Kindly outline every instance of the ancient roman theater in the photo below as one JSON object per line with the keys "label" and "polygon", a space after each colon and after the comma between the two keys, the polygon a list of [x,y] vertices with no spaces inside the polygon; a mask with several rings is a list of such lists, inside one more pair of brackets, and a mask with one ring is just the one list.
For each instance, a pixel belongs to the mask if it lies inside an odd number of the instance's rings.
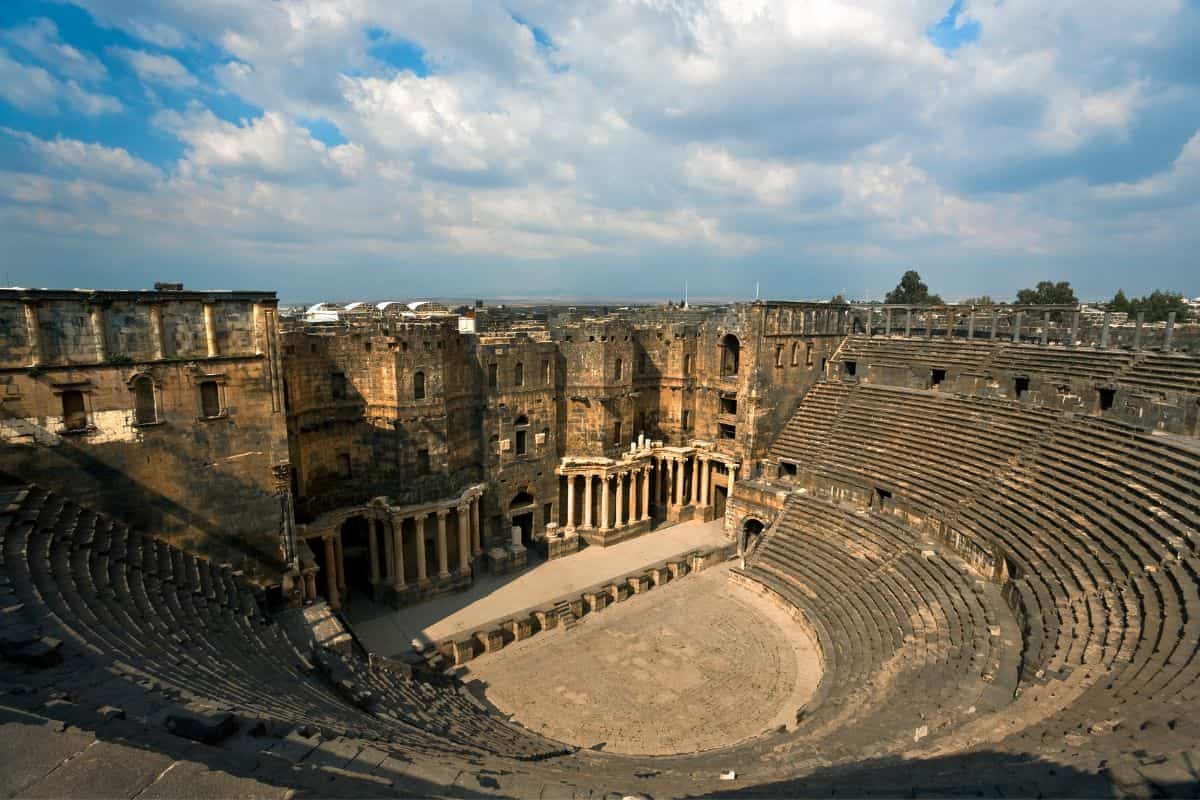
{"label": "ancient roman theater", "polygon": [[455,305],[403,300],[282,308],[272,291],[199,291],[164,283],[149,291],[0,289],[0,790],[5,796],[440,797],[1194,796],[1200,793],[1200,658],[1200,325],[1142,320],[1078,305],[904,305],[777,301],[644,307]]}

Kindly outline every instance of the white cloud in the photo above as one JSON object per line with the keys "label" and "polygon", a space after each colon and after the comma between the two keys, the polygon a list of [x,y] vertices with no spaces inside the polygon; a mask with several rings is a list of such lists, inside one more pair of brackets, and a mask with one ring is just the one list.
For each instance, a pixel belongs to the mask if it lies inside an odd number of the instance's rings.
{"label": "white cloud", "polygon": [[0,40],[27,53],[50,69],[65,77],[87,82],[103,80],[107,75],[107,69],[93,54],[83,52],[63,41],[54,22],[45,18],[37,18],[26,23],[0,32]]}
{"label": "white cloud", "polygon": [[22,111],[44,115],[54,115],[65,109],[72,109],[88,117],[120,112],[125,107],[118,99],[109,95],[91,92],[82,88],[73,80],[62,82],[41,67],[21,64],[0,50],[0,98]]}
{"label": "white cloud", "polygon": [[[1136,9],[1068,0],[1049,6],[1033,0],[965,3],[957,25],[979,24],[981,37],[947,55],[927,39],[925,31],[945,14],[950,0],[701,0],[687,5],[650,0],[587,3],[517,0],[509,6],[460,0],[281,2],[78,0],[99,21],[161,48],[189,48],[196,75],[171,55],[116,48],[148,85],[231,93],[266,112],[235,124],[198,107],[158,115],[153,122],[184,144],[184,157],[124,196],[121,207],[74,205],[82,220],[143,234],[147,246],[185,248],[218,235],[252,265],[341,263],[348,258],[441,267],[427,272],[444,276],[463,264],[598,264],[609,282],[640,286],[720,265],[824,280],[810,295],[889,289],[898,267],[918,265],[944,294],[1006,293],[1027,272],[1097,284],[1132,260],[1160,265],[1158,275],[1185,275],[1183,256],[1200,235],[1180,219],[1200,212],[1196,162],[1200,90],[1191,49],[1200,30],[1200,9],[1177,0],[1149,0]],[[55,72],[37,53],[68,44],[32,22],[19,50],[42,66],[0,58],[0,96],[20,109],[45,115],[70,108],[104,111],[103,95],[78,95],[86,77]],[[65,197],[66,155],[46,153],[47,174],[14,182],[22,197]],[[434,73],[424,78],[373,48],[380,41],[411,43]],[[326,146],[300,121],[332,122],[348,143]],[[553,40],[547,48],[509,10]],[[223,53],[215,65],[203,62],[212,47]]]}
{"label": "white cloud", "polygon": [[126,61],[143,82],[172,89],[185,89],[197,86],[199,82],[193,74],[181,63],[170,55],[153,53],[121,47],[110,47],[109,53]]}

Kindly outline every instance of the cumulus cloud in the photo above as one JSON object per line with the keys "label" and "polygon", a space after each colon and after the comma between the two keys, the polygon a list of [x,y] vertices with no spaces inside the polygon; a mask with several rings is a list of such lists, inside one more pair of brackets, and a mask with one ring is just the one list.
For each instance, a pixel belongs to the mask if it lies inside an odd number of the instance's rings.
{"label": "cumulus cloud", "polygon": [[[874,293],[894,285],[897,270],[917,265],[943,295],[1012,294],[1014,280],[1056,277],[1102,295],[1112,274],[1132,261],[1156,265],[1150,282],[1168,285],[1191,272],[1182,254],[1200,243],[1186,216],[1198,213],[1200,87],[1193,43],[1200,32],[1200,7],[1175,0],[1148,0],[1136,9],[1077,1],[964,1],[953,28],[979,32],[948,53],[928,33],[946,14],[949,0],[811,0],[707,0],[686,4],[641,0],[587,3],[517,0],[507,5],[456,0],[306,2],[73,0],[100,22],[144,43],[108,51],[129,63],[147,86],[190,90],[212,104],[158,112],[150,127],[178,141],[182,155],[121,186],[123,207],[78,205],[80,217],[180,251],[219,234],[252,269],[337,263],[377,264],[363,285],[398,272],[406,279],[498,265],[564,269],[568,286],[584,286],[596,265],[612,282],[649,292],[678,285],[685,274],[711,276],[716,292],[738,271],[781,282],[791,294]],[[24,61],[0,55],[0,98],[29,113],[104,113],[112,98],[92,92],[85,52],[65,72],[45,59],[73,45],[35,19],[3,35]],[[42,154],[43,168],[21,167],[12,183],[21,198],[62,197],[69,172],[121,157],[60,136],[24,146]],[[214,101],[224,93],[255,109],[237,122]],[[397,59],[382,45],[398,42],[420,61]],[[11,214],[28,201],[7,197]]]}

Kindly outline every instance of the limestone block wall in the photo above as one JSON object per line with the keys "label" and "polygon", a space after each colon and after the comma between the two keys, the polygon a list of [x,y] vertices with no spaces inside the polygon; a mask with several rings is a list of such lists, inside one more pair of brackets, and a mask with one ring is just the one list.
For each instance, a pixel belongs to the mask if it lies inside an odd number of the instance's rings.
{"label": "limestone block wall", "polygon": [[284,357],[289,409],[289,434],[297,474],[297,511],[304,520],[345,505],[359,504],[383,494],[402,504],[428,501],[449,494],[480,477],[480,449],[478,441],[477,367],[453,324],[445,321],[405,322],[371,321],[352,327],[294,327],[284,333]]}
{"label": "limestone block wall", "polygon": [[[51,487],[75,500],[207,556],[244,566],[250,572],[268,576],[279,557],[279,508],[270,467],[289,460],[275,325],[276,299],[273,293],[119,292],[0,290],[0,469]],[[205,409],[202,384],[211,388],[216,409]]]}

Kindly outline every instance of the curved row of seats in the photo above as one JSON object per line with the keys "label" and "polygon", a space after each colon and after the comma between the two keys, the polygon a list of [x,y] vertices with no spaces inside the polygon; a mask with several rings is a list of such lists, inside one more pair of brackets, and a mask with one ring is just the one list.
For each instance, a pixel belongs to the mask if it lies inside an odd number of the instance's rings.
{"label": "curved row of seats", "polygon": [[[309,653],[300,653],[281,628],[262,614],[258,598],[231,570],[129,529],[36,485],[0,486],[0,568],[18,605],[5,615],[5,624],[37,626],[43,634],[63,640],[68,664],[81,660],[156,692],[159,705],[172,701],[228,710],[244,717],[320,731],[326,736],[354,736],[415,751],[496,754],[528,759],[562,750],[560,746],[520,730],[491,715],[458,689],[385,673],[362,663],[354,668],[357,690],[376,700],[356,707],[337,695],[312,664]],[[86,694],[87,684],[73,688]]]}
{"label": "curved row of seats", "polygon": [[[1116,709],[1145,723],[1183,713],[1200,693],[1200,481],[1200,450],[1193,441],[1143,433],[1117,422],[1091,417],[1074,417],[1000,401],[882,386],[815,386],[792,420],[802,435],[777,440],[771,456],[803,464],[801,479],[821,484],[877,487],[893,493],[890,503],[938,525],[946,538],[962,537],[1005,561],[1009,601],[1023,627],[1022,686],[1033,687],[1075,675],[1081,695],[1056,712],[1055,722],[1065,730],[1099,721]],[[821,423],[810,418],[809,402],[837,404],[839,413]],[[865,524],[858,529],[863,537],[873,535]]]}
{"label": "curved row of seats", "polygon": [[853,360],[861,369],[870,366],[911,368],[953,368],[969,373],[984,374],[996,372],[1089,380],[1104,384],[1117,384],[1150,391],[1200,394],[1200,359],[1185,354],[1082,347],[1047,346],[978,339],[931,337],[889,337],[853,335],[847,337],[834,359],[834,364]]}
{"label": "curved row of seats", "polygon": [[[1004,653],[1000,645],[1001,622],[1008,615],[996,586],[976,583],[953,555],[917,538],[892,517],[843,509],[819,499],[793,493],[766,540],[743,572],[801,611],[818,638],[825,663],[820,703],[806,716],[798,734],[783,749],[789,753],[816,746],[828,758],[860,757],[865,752],[880,754],[910,746],[915,736],[936,736],[951,729],[965,717],[1007,704],[1015,687],[1016,652]],[[919,707],[911,703],[914,696],[923,698]]]}

